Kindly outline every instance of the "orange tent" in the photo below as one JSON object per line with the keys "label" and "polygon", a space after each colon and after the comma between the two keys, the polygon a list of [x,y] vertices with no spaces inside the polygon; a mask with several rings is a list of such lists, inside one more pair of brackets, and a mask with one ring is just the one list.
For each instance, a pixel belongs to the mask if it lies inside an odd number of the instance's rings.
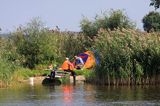
{"label": "orange tent", "polygon": [[88,54],[88,56],[87,60],[84,65],[84,68],[88,69],[93,68],[96,64],[96,60],[94,56],[94,53],[91,51],[87,51],[83,53]]}
{"label": "orange tent", "polygon": [[[96,60],[94,56],[94,53],[91,51],[87,51],[83,53],[81,53],[77,56],[80,57],[81,57],[84,63],[83,69],[84,68],[85,69],[89,69],[94,67],[96,64]],[[75,62],[75,67],[79,65],[80,63],[77,59]]]}

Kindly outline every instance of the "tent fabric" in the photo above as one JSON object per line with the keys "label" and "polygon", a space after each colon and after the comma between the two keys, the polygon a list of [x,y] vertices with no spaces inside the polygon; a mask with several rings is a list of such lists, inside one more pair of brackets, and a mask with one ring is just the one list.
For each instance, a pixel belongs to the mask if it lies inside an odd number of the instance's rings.
{"label": "tent fabric", "polygon": [[91,51],[87,51],[83,53],[88,54],[88,56],[87,60],[84,65],[84,68],[88,69],[93,68],[96,64],[96,60],[94,56],[94,53]]}
{"label": "tent fabric", "polygon": [[[83,53],[81,53],[77,56],[80,57],[81,57],[84,63],[84,64],[83,68],[86,69],[88,69],[93,68],[96,64],[96,60],[94,56],[94,53],[91,51],[87,51]],[[81,63],[77,60],[76,59],[75,68],[76,66],[77,65]]]}
{"label": "tent fabric", "polygon": [[[88,55],[89,54],[87,54],[82,53],[78,55],[78,57],[82,58],[83,62],[85,63],[87,61]],[[80,62],[79,61],[79,63],[80,63]]]}

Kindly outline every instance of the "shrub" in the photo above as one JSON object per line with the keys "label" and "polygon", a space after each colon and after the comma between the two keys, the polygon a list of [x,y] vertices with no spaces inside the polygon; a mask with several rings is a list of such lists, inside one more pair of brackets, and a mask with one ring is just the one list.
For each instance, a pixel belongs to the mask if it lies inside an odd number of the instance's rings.
{"label": "shrub", "polygon": [[135,24],[131,21],[130,20],[126,14],[124,14],[124,12],[120,10],[111,10],[109,15],[105,13],[102,16],[98,15],[96,16],[95,20],[91,21],[89,19],[85,18],[81,21],[81,29],[84,34],[92,38],[97,35],[98,31],[102,28],[107,30],[108,29],[113,30],[118,28],[122,29],[123,28],[129,28],[133,29],[135,28]]}

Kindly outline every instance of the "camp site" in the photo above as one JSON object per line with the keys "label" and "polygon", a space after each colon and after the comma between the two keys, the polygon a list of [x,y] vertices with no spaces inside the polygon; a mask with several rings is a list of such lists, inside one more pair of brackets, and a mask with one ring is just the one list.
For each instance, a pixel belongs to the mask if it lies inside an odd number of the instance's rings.
{"label": "camp site", "polygon": [[[75,73],[77,72],[73,73],[71,72],[79,69],[82,74],[87,68],[87,71],[92,71],[88,69],[92,69],[99,63],[95,63],[99,60],[97,58],[96,60],[94,53],[91,51],[86,51],[86,52],[78,54],[79,55],[75,57],[79,57],[73,60],[73,62],[70,62],[68,56],[60,68],[54,67],[56,68],[51,67],[53,68],[49,69],[51,71],[50,75],[47,75],[50,77],[45,78],[42,82],[42,84],[46,85],[50,84],[54,85],[64,83],[70,82],[70,76],[73,76],[72,82],[75,84],[76,82],[76,80],[80,81],[84,81],[84,78],[82,79],[76,79],[77,74]],[[80,62],[80,60],[78,58],[82,59]],[[84,62],[82,64],[81,61]],[[73,64],[73,68],[71,68],[72,66]],[[70,63],[67,62],[69,61]]]}
{"label": "camp site", "polygon": [[160,106],[160,0],[100,0],[48,0],[1,0],[0,7],[0,11],[1,15],[0,20],[0,106]]}

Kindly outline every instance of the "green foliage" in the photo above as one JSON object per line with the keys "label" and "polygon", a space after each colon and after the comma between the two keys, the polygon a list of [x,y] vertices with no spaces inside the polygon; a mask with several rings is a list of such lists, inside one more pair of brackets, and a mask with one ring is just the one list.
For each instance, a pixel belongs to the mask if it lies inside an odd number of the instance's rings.
{"label": "green foliage", "polygon": [[0,81],[7,81],[8,82],[10,80],[15,69],[13,65],[5,60],[1,58],[0,59]]}
{"label": "green foliage", "polygon": [[10,51],[9,53],[7,49],[6,51],[7,43],[6,44],[7,40],[7,39],[2,37],[1,39],[0,37],[0,50],[1,48],[0,53],[0,81],[8,82],[11,78],[12,75],[15,69],[16,68],[12,65],[14,64],[9,61],[8,60],[9,56],[8,58],[6,58],[5,53],[7,52],[9,55]]}
{"label": "green foliage", "polygon": [[95,26],[94,22],[89,21],[86,17],[85,20],[84,18],[81,22],[81,29],[83,33],[90,37],[96,36],[96,35],[98,31],[99,26]]}
{"label": "green foliage", "polygon": [[150,12],[146,15],[144,16],[142,21],[143,23],[143,27],[145,31],[150,32],[156,31],[154,32],[160,32],[160,13],[158,12],[152,12],[154,11]]}
{"label": "green foliage", "polygon": [[12,80],[17,81],[27,79],[30,77],[41,76],[45,75],[49,75],[50,73],[50,71],[44,70],[31,70],[27,68],[23,68],[19,67],[20,68],[17,68],[15,72],[14,72],[12,76]]}
{"label": "green foliage", "polygon": [[76,75],[85,75],[89,73],[89,72],[93,70],[84,69],[82,70],[75,70]]}
{"label": "green foliage", "polygon": [[154,6],[156,8],[154,9],[158,9],[160,5],[160,0],[151,0],[150,6]]}
{"label": "green foliage", "polygon": [[22,65],[32,68],[37,64],[38,64],[39,60],[37,57],[40,52],[39,45],[40,47],[40,43],[39,41],[41,40],[39,40],[43,34],[44,30],[43,32],[42,28],[41,24],[42,25],[41,21],[37,19],[33,19],[30,24],[29,22],[26,27],[22,27],[22,25],[18,30],[17,28],[17,32],[13,33],[9,40],[12,42],[12,46],[10,47],[15,48],[17,54],[18,53],[20,56],[20,58],[16,58],[20,61],[20,64],[24,64]]}
{"label": "green foliage", "polygon": [[37,65],[42,64],[48,64],[52,63],[56,64],[61,63],[63,62],[65,57],[69,57],[72,58],[76,55],[84,51],[91,46],[91,42],[93,42],[89,38],[84,36],[80,33],[64,32],[52,31],[48,30],[50,29],[44,28],[43,22],[37,18],[35,18],[25,26],[20,26],[17,30],[16,32],[12,33],[12,34],[8,39],[6,42],[6,46],[5,48],[6,50],[5,55],[6,59],[18,65],[32,69],[36,67]]}
{"label": "green foliage", "polygon": [[[83,33],[72,32],[68,32],[50,31],[49,29],[45,28],[43,23],[38,19],[34,19],[29,23],[25,26],[20,27],[8,37],[0,37],[0,80],[7,81],[11,79],[19,81],[32,76],[37,76],[49,73],[45,71],[41,71],[49,64],[54,64],[60,66],[66,57],[69,57],[72,61],[74,56],[87,50],[96,50],[99,56],[100,60],[100,64],[96,66],[96,69],[92,71],[84,70],[76,70],[77,75],[85,75],[85,77],[93,82],[94,80],[101,83],[114,84],[119,83],[123,81],[129,84],[134,82],[139,84],[144,82],[149,79],[156,77],[160,74],[160,38],[159,33],[144,33],[133,30],[130,29],[134,27],[132,22],[124,15],[122,11],[111,11],[111,14],[109,16],[104,14],[103,17],[97,16],[93,22],[85,19],[81,22],[81,26]],[[123,29],[128,27],[129,29]],[[18,65],[21,68],[17,68]],[[32,70],[37,69],[39,70]]]}
{"label": "green foliage", "polygon": [[94,21],[90,21],[89,19],[85,18],[81,21],[81,29],[84,34],[92,38],[93,36],[97,36],[96,35],[101,28],[106,29],[115,30],[113,29],[122,28],[131,28],[131,29],[135,27],[134,23],[130,21],[130,20],[124,12],[120,10],[111,10],[109,15],[105,13],[102,16],[98,15],[96,17]]}
{"label": "green foliage", "polygon": [[160,45],[159,47],[160,39],[158,35],[157,37],[158,34],[146,34],[131,30],[121,29],[123,30],[118,30],[112,31],[100,30],[102,31],[98,33],[98,36],[93,47],[94,48],[96,49],[99,54],[100,58],[100,63],[96,68],[95,75],[96,73],[96,79],[105,83],[111,84],[110,83],[114,84],[115,82],[114,81],[118,79],[123,79],[127,80],[130,79],[137,83],[140,83],[142,78],[151,78],[159,74],[160,70],[158,67],[160,67]]}
{"label": "green foliage", "polygon": [[90,78],[95,79],[96,79],[96,76],[94,72],[92,71],[94,70],[88,70],[86,71],[82,74],[86,77],[85,78],[89,80]]}
{"label": "green foliage", "polygon": [[83,52],[88,48],[90,47],[92,43],[91,44],[91,39],[89,39],[89,38],[82,35],[81,34],[77,35],[72,35],[72,34],[70,35],[66,33],[63,35],[62,36],[63,38],[61,42],[61,48],[60,50],[65,57],[68,57],[72,59],[73,60],[75,55],[76,55]]}
{"label": "green foliage", "polygon": [[76,75],[83,75],[84,74],[84,70],[75,70]]}
{"label": "green foliage", "polygon": [[133,23],[134,22],[131,22],[129,18],[128,19],[127,15],[125,15],[123,11],[119,10],[115,11],[112,10],[110,14],[110,16],[108,20],[108,25],[107,25],[109,29],[113,30],[118,28],[123,29],[121,28],[126,28],[131,29],[135,27]]}

